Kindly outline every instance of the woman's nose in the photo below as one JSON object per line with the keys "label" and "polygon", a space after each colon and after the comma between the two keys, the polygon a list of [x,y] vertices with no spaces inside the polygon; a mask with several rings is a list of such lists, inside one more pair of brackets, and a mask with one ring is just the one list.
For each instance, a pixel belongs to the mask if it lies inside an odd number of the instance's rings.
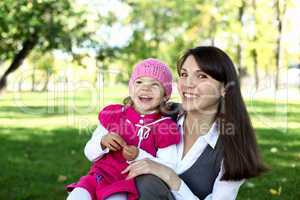
{"label": "woman's nose", "polygon": [[196,85],[195,82],[194,78],[190,76],[189,78],[188,76],[184,82],[184,86],[190,88],[196,87],[194,86]]}

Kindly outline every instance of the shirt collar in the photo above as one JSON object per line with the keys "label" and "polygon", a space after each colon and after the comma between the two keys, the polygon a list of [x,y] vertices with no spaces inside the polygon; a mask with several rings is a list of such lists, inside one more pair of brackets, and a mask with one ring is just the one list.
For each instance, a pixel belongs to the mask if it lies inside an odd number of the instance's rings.
{"label": "shirt collar", "polygon": [[[219,136],[218,131],[216,120],[212,125],[210,129],[207,134],[203,135],[204,140],[214,149],[215,147]],[[183,115],[177,120],[177,125],[178,127],[182,132],[183,135],[183,124],[185,119],[185,115]]]}
{"label": "shirt collar", "polygon": [[139,123],[141,118],[142,120],[143,118],[143,123],[148,123],[156,120],[160,118],[160,114],[159,113],[155,113],[143,115],[139,114],[132,106],[129,106],[125,108],[125,111],[127,119],[128,119],[134,123]]}

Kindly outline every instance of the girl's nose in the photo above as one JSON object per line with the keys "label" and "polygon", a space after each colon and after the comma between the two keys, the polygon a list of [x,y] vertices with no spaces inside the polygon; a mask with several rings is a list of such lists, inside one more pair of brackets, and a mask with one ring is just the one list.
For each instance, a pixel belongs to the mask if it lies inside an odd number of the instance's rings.
{"label": "girl's nose", "polygon": [[150,84],[146,84],[142,85],[142,88],[140,89],[145,90],[150,90]]}

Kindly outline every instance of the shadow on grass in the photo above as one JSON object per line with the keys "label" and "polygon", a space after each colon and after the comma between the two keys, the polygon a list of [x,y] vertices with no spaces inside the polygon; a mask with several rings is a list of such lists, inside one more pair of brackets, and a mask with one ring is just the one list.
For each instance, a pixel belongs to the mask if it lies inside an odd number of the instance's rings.
{"label": "shadow on grass", "polygon": [[299,107],[299,104],[287,102],[279,102],[273,101],[269,100],[271,101],[259,100],[247,100],[246,103],[248,106],[253,107],[259,107],[268,109],[272,109],[276,107],[276,106],[280,106],[295,107]]}
{"label": "shadow on grass", "polygon": [[[31,129],[17,128],[9,129],[1,128],[0,133],[0,151],[1,155],[0,164],[1,168],[0,175],[0,199],[38,200],[43,199],[63,199],[67,196],[64,190],[64,185],[75,180],[82,175],[86,173],[90,164],[84,157],[82,152],[85,144],[89,137],[89,134],[79,134],[79,129],[63,128],[46,131],[42,129]],[[288,141],[300,141],[300,136],[293,133],[297,130],[291,130],[288,134],[284,134],[268,129],[257,129],[257,132],[264,159],[272,168],[272,170],[260,178],[249,180],[255,185],[252,187],[247,187],[247,183],[243,186],[238,199],[257,199],[261,200],[274,199],[282,199],[297,200],[300,194],[298,188],[299,184],[298,175],[300,172],[298,167],[290,167],[287,163],[292,163],[297,161],[293,154],[299,152],[300,145],[297,142],[295,146],[288,145]],[[278,187],[282,185],[283,191],[279,197],[270,197],[269,189]],[[287,149],[276,154],[270,153],[271,147],[276,147],[280,151],[284,148]],[[58,175],[63,175],[68,178],[65,182],[58,182]]]}
{"label": "shadow on grass", "polygon": [[[80,134],[78,129],[66,128],[55,129],[48,131],[38,128],[0,128],[0,164],[1,168],[0,173],[0,199],[35,200],[42,200],[65,199],[67,195],[64,189],[64,185],[74,181],[87,172],[90,164],[83,155],[83,149],[86,142],[90,136],[88,133]],[[300,195],[299,188],[300,181],[298,177],[300,173],[299,166],[300,157],[295,156],[299,154],[300,144],[300,137],[298,129],[290,129],[288,133],[282,133],[278,131],[270,129],[256,129],[260,147],[262,151],[264,160],[273,169],[261,177],[248,180],[253,184],[250,188],[247,183],[243,185],[238,196],[238,200],[250,199],[257,200],[281,199],[298,200]],[[282,186],[282,194],[279,196],[272,196],[269,191],[272,188],[276,189]],[[57,181],[60,175],[66,176],[68,180],[62,181]],[[271,153],[270,149],[275,147],[279,151],[275,153]],[[298,162],[296,166],[291,165]]]}
{"label": "shadow on grass", "polygon": [[282,112],[275,112],[270,111],[268,112],[256,111],[252,110],[249,112],[252,117],[261,117],[271,119],[278,117],[288,117],[286,118],[290,121],[298,121],[300,124],[300,112],[294,112],[290,111],[286,112],[280,111]]}
{"label": "shadow on grass", "polygon": [[0,109],[0,118],[15,118],[13,119],[32,118],[48,117],[57,116],[65,116],[69,114],[70,113],[75,114],[79,114],[86,113],[84,114],[93,113],[97,113],[99,110],[97,106],[92,107],[86,106],[66,107],[68,106],[54,106],[50,107],[44,106],[29,106],[23,107],[5,106],[1,106]]}
{"label": "shadow on grass", "polygon": [[[288,166],[292,168],[299,168],[300,167],[299,163],[300,159],[300,134],[298,133],[299,129],[291,129],[286,133],[278,132],[277,130],[267,129],[256,129],[259,146],[262,152],[263,156],[265,162],[272,167],[279,168],[283,166]],[[294,166],[297,162],[298,166]]]}
{"label": "shadow on grass", "polygon": [[[242,186],[238,196],[238,200],[270,200],[268,199],[281,200],[285,199],[292,200],[298,200],[300,196],[299,188],[300,184],[299,176],[300,172],[300,138],[299,129],[291,129],[286,133],[279,132],[278,130],[268,129],[256,129],[258,141],[264,161],[271,169],[270,171],[260,177],[251,179],[249,180]],[[279,186],[283,189],[280,195],[271,195],[270,190],[271,189],[279,190]],[[270,151],[276,149],[278,152]]]}
{"label": "shadow on grass", "polygon": [[254,101],[252,102],[247,102],[247,106],[250,114],[252,115],[250,116],[264,116],[270,118],[278,116],[287,116],[290,121],[299,121],[300,123],[300,106],[299,104],[295,104],[289,103],[290,104],[278,103],[270,102],[258,101]]}
{"label": "shadow on grass", "polygon": [[[28,105],[21,106],[15,105],[4,105],[0,106],[0,118],[13,118],[17,119],[26,118],[37,118],[41,117],[62,116],[69,114],[67,113],[78,114],[83,114],[96,113],[99,111],[99,107],[104,105],[104,102],[98,102],[95,105],[91,104],[93,102],[85,101],[81,101],[81,99],[76,97],[75,101],[68,104],[68,102],[57,102],[53,106],[53,103],[48,105],[45,99],[45,106],[34,106],[34,102]],[[122,102],[122,99],[113,97],[109,98],[105,98],[105,102],[118,103]],[[62,105],[57,105],[58,103],[62,103]]]}
{"label": "shadow on grass", "polygon": [[[47,131],[40,129],[32,129],[16,128],[10,129],[0,128],[0,155],[1,153],[0,164],[1,168],[0,173],[0,199],[36,200],[41,200],[66,199],[66,194],[64,190],[64,185],[75,180],[81,175],[87,172],[90,164],[84,156],[83,151],[84,145],[90,136],[86,134],[79,135],[79,130],[70,128],[62,129],[55,129],[51,131]],[[60,175],[66,176],[68,180],[61,182],[57,180]]]}

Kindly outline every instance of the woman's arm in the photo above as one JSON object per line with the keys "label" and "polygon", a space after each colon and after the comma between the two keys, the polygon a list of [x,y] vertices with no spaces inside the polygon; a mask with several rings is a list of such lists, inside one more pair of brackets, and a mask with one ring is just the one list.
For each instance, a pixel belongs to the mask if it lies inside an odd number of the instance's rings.
{"label": "woman's arm", "polygon": [[142,159],[144,160],[135,161],[129,164],[129,165],[126,169],[122,171],[123,174],[128,173],[127,179],[133,178],[140,175],[147,174],[151,174],[156,176],[163,180],[168,186],[171,190],[178,190],[180,186],[181,182],[181,180],[177,175],[174,170],[164,165],[148,159]]}
{"label": "woman's arm", "polygon": [[109,150],[108,148],[102,149],[100,144],[101,142],[102,137],[108,133],[108,132],[100,123],[93,133],[91,138],[86,144],[84,151],[85,155],[87,159],[93,162],[99,159],[105,154],[109,152]]}
{"label": "woman's arm", "polygon": [[134,161],[142,160],[147,158],[154,161],[167,166],[171,168],[171,169],[175,169],[177,161],[177,155],[176,153],[177,149],[176,145],[172,145],[164,148],[160,148],[157,150],[156,157],[152,156],[151,154],[147,152],[142,149],[139,149],[139,153],[137,157]]}
{"label": "woman's arm", "polygon": [[[192,200],[199,200],[198,196],[195,196],[186,184],[177,175],[174,170],[168,167],[149,159],[145,159],[143,160],[135,161],[128,166],[122,173],[129,173],[127,178],[133,178],[140,175],[145,174],[150,174],[155,175],[162,179],[169,187],[173,194],[176,200],[183,200],[187,199]],[[222,181],[220,180],[224,172],[222,167],[216,180],[214,184],[212,193],[205,198],[205,200],[234,200],[236,197],[240,186],[245,180],[237,181]]]}
{"label": "woman's arm", "polygon": [[129,173],[127,179],[133,178],[140,175],[145,174],[151,174],[156,176],[163,180],[168,186],[172,192],[176,200],[187,200],[185,199],[194,200],[198,200],[200,199],[191,192],[191,191],[184,182],[184,181],[179,178],[175,171],[168,167],[149,159],[146,159],[142,160],[136,161],[130,164],[122,173]]}
{"label": "woman's arm", "polygon": [[[199,200],[199,198],[195,195],[193,193],[185,183],[182,179],[180,182],[180,185],[178,190],[172,190],[172,193],[176,200],[183,200],[187,199],[192,200]],[[205,200],[209,200],[211,199],[206,199],[205,197]]]}
{"label": "woman's arm", "polygon": [[[214,183],[213,189],[212,193],[207,196],[204,200],[235,200],[238,193],[240,187],[244,182],[246,180],[236,181],[222,181],[221,178],[223,176],[224,172],[223,164],[222,163],[220,171]],[[195,200],[198,199],[191,191],[186,184],[182,181],[180,187],[178,191],[172,191],[173,194],[176,199],[176,200],[191,199]]]}
{"label": "woman's arm", "polygon": [[221,169],[216,179],[214,184],[212,193],[205,198],[205,200],[235,200],[238,193],[240,187],[245,181],[244,179],[239,181],[222,181],[221,178],[222,177],[224,173],[224,168],[222,163],[221,168]]}

